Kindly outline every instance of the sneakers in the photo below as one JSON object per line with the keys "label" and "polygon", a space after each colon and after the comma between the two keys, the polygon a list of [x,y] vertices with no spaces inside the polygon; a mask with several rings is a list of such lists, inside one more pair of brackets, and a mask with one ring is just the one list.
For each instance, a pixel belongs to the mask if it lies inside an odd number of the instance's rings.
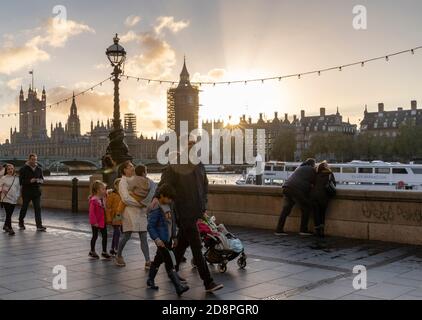
{"label": "sneakers", "polygon": [[39,226],[38,228],[37,226],[37,231],[40,232],[46,232],[46,230],[47,228],[43,226]]}
{"label": "sneakers", "polygon": [[103,259],[110,260],[111,259],[111,255],[110,255],[106,252],[102,252],[101,256]]}
{"label": "sneakers", "polygon": [[4,232],[8,233],[11,228],[7,226],[3,226],[3,228]]}
{"label": "sneakers", "polygon": [[26,228],[23,222],[19,222],[19,230],[25,230]]}
{"label": "sneakers", "polygon": [[145,270],[149,270],[151,267],[151,261],[147,261],[146,263],[145,261]]}
{"label": "sneakers", "polygon": [[115,264],[120,267],[125,267],[126,265],[125,261],[124,261],[123,257],[121,257],[117,256],[115,260]]}
{"label": "sneakers", "polygon": [[223,284],[216,284],[215,282],[211,282],[211,283],[205,286],[205,290],[208,294],[209,293],[222,289],[224,287]]}
{"label": "sneakers", "polygon": [[288,236],[288,234],[282,231],[283,232],[275,232],[274,235],[279,236]]}
{"label": "sneakers", "polygon": [[14,230],[11,228],[9,228],[8,233],[10,236],[14,236],[15,234]]}
{"label": "sneakers", "polygon": [[89,252],[89,257],[93,258],[94,259],[99,259],[99,257],[97,253],[92,251]]}
{"label": "sneakers", "polygon": [[110,255],[112,256],[116,256],[117,254],[117,252],[113,249],[110,250]]}

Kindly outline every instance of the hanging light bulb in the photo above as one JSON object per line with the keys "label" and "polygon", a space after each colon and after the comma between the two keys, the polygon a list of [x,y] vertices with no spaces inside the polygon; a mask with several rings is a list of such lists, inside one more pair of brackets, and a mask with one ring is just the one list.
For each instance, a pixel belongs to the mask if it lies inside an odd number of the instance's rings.
{"label": "hanging light bulb", "polygon": [[414,49],[411,49],[411,54],[414,55],[415,54]]}
{"label": "hanging light bulb", "polygon": [[364,64],[366,63],[362,62],[361,63],[361,67],[364,67]]}
{"label": "hanging light bulb", "polygon": [[279,77],[278,80],[281,81],[282,79],[282,77]]}
{"label": "hanging light bulb", "polygon": [[339,71],[342,71],[342,66],[340,66],[339,69]]}
{"label": "hanging light bulb", "polygon": [[321,71],[318,71],[318,76],[321,76]]}
{"label": "hanging light bulb", "polygon": [[386,56],[385,58],[388,63],[389,60],[389,56]]}
{"label": "hanging light bulb", "polygon": [[301,79],[301,74],[299,74],[298,77],[298,79]]}

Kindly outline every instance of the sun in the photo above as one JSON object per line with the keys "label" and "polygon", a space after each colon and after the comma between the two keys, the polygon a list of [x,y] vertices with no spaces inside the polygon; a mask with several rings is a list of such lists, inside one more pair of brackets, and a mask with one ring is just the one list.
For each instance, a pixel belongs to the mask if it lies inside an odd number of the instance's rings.
{"label": "sun", "polygon": [[[201,88],[200,101],[200,118],[203,120],[222,120],[227,124],[237,124],[242,116],[245,115],[247,120],[251,116],[254,122],[261,113],[272,119],[274,112],[284,112],[283,106],[286,106],[286,101],[287,94],[284,86],[277,81],[257,82],[238,83],[227,85],[205,86]],[[246,72],[243,72],[229,75],[222,81],[228,81],[240,79],[251,79],[255,76]]]}

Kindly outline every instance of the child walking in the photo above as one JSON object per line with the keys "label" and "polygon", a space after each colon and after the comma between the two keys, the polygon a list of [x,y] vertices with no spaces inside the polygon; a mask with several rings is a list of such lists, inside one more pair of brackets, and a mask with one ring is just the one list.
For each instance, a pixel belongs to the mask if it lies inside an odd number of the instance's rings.
{"label": "child walking", "polygon": [[117,253],[121,231],[122,221],[122,217],[121,215],[124,209],[124,206],[121,199],[118,189],[119,184],[121,179],[119,178],[114,181],[112,192],[108,194],[106,201],[106,224],[112,226],[113,230],[112,242],[111,247],[110,254],[114,257]]}
{"label": "child walking", "polygon": [[89,253],[89,256],[95,259],[99,259],[98,255],[95,251],[95,247],[98,237],[98,233],[101,233],[102,239],[102,252],[101,256],[105,259],[110,259],[111,257],[107,252],[107,231],[105,223],[105,214],[104,199],[106,195],[106,185],[102,182],[97,180],[93,184],[91,190],[91,195],[89,199],[89,218],[92,229],[91,250]]}
{"label": "child walking", "polygon": [[190,288],[186,285],[181,283],[186,281],[178,275],[175,269],[176,260],[174,256],[173,249],[177,243],[176,241],[177,235],[176,219],[172,212],[167,210],[174,197],[174,190],[169,184],[163,184],[158,191],[159,206],[151,211],[148,217],[148,231],[150,236],[154,241],[157,247],[157,252],[151,266],[147,282],[147,286],[152,289],[158,289],[154,280],[158,272],[160,265],[164,262],[168,276],[172,282],[179,297]]}

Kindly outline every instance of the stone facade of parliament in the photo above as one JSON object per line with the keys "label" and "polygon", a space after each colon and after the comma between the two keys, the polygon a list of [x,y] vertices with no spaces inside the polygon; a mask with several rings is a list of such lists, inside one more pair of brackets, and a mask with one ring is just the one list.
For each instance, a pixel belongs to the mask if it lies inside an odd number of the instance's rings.
{"label": "stone facade of parliament", "polygon": [[[105,153],[109,141],[108,136],[113,127],[109,120],[105,123],[97,121],[96,125],[91,121],[90,131],[84,135],[81,134],[80,120],[77,109],[75,98],[73,97],[69,115],[65,126],[60,122],[50,126],[50,136],[47,135],[46,120],[46,91],[42,91],[41,100],[35,90],[29,88],[26,100],[22,88],[19,97],[19,131],[10,129],[10,139],[0,146],[0,156],[8,158],[25,158],[31,153],[36,153],[42,158],[47,157],[65,159],[84,159],[99,160]],[[154,138],[138,137],[136,129],[136,116],[132,114],[125,114],[124,125],[126,140],[133,158],[140,160],[155,160],[158,148],[163,143]]]}

